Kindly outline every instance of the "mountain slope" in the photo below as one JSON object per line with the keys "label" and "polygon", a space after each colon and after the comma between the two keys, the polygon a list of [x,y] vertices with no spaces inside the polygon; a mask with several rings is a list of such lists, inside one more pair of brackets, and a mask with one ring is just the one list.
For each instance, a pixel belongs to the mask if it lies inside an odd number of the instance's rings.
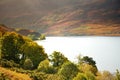
{"label": "mountain slope", "polygon": [[0,32],[4,33],[7,32],[16,32],[20,34],[25,36],[34,35],[34,37],[40,37],[41,34],[38,32],[32,31],[34,30],[22,29],[16,29],[8,27],[3,24],[0,24]]}
{"label": "mountain slope", "polygon": [[35,30],[41,33],[43,33],[47,35],[57,35],[61,36],[72,35],[102,35],[115,36],[119,36],[120,34],[120,4],[119,6],[120,1],[118,0],[90,0],[92,1],[86,0],[43,0],[34,0],[36,1],[28,0],[24,0],[18,1],[14,0],[8,1],[10,0],[2,0],[0,3],[0,11],[1,9],[0,18],[0,22],[10,26],[17,27],[18,27]]}
{"label": "mountain slope", "polygon": [[[4,75],[4,77],[7,77],[5,78],[6,80],[33,80],[27,75],[25,74],[18,73],[14,71],[10,71],[11,70],[5,69],[6,68],[0,67],[0,74],[2,74],[0,75],[1,76],[1,75]],[[7,78],[7,79],[6,78]]]}

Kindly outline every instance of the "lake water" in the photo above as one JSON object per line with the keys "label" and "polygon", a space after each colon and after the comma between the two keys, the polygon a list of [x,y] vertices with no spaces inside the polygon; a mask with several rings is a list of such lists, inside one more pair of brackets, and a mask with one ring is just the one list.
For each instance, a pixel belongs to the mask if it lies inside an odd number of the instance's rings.
{"label": "lake water", "polygon": [[84,56],[88,56],[93,58],[96,61],[98,69],[101,71],[105,70],[109,70],[111,72],[115,72],[117,68],[118,69],[120,70],[120,37],[95,37],[89,36],[83,37],[85,36],[81,37],[76,37],[72,36],[74,37],[46,37],[46,40],[40,41],[35,41],[40,45],[41,45],[45,48],[45,52],[49,55],[54,51],[59,51],[65,55],[68,59],[74,62],[76,62],[76,57],[80,54]]}

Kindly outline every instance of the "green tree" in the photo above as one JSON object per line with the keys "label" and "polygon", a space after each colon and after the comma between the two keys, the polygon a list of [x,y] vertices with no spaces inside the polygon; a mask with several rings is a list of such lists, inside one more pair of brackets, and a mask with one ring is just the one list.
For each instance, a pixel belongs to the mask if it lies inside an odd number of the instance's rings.
{"label": "green tree", "polygon": [[49,61],[50,60],[46,59],[42,61],[41,61],[37,69],[40,71],[45,72],[47,72],[45,71],[49,68],[50,64],[49,66]]}
{"label": "green tree", "polygon": [[63,64],[61,68],[58,72],[59,75],[63,76],[65,80],[71,80],[76,76],[79,71],[76,65],[70,62],[67,62]]}
{"label": "green tree", "polygon": [[87,79],[86,75],[82,73],[78,73],[76,77],[73,78],[73,80],[87,80]]}
{"label": "green tree", "polygon": [[93,66],[96,66],[96,63],[93,59],[93,58],[86,56],[85,56],[81,59],[81,63],[86,63]]}
{"label": "green tree", "polygon": [[7,34],[6,32],[2,38],[1,43],[1,52],[3,56],[1,57],[6,59],[9,60],[13,60],[18,63],[20,61],[20,57],[19,59],[21,51],[20,50],[21,44],[22,46],[25,42],[22,36],[14,32],[9,33],[8,31]]}
{"label": "green tree", "polygon": [[[86,56],[82,57],[84,58],[79,58],[79,63],[80,61],[79,65],[85,69],[82,71],[86,71],[86,70],[90,71],[94,74],[96,74],[98,70],[96,64],[96,63],[93,59],[93,58]],[[84,68],[85,67],[87,68]]]}
{"label": "green tree", "polygon": [[56,73],[56,71],[54,67],[50,65],[50,63],[48,59],[44,59],[46,60],[41,61],[37,69],[39,71],[44,72],[48,74],[52,74]]}
{"label": "green tree", "polygon": [[45,52],[43,47],[38,45],[37,43],[33,42],[26,42],[21,48],[21,50],[23,54],[22,53],[21,58],[23,61],[23,63],[26,58],[32,59],[31,60],[33,63],[34,68],[38,68],[37,67],[41,61],[45,60],[47,58],[47,54]]}
{"label": "green tree", "polygon": [[50,60],[53,66],[56,67],[61,67],[62,64],[68,61],[68,60],[62,53],[55,51],[51,54],[53,55],[50,55]]}

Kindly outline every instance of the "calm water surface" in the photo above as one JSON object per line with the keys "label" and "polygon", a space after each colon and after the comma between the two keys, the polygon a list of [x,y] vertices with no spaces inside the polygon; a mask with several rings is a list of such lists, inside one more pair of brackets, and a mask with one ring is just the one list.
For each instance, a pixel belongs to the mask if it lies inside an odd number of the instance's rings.
{"label": "calm water surface", "polygon": [[50,54],[54,51],[59,51],[63,53],[68,59],[74,62],[76,62],[76,57],[80,54],[82,54],[84,56],[89,56],[91,57],[96,61],[98,69],[102,71],[104,70],[108,70],[112,72],[115,72],[117,68],[118,69],[120,70],[120,37],[92,37],[88,36],[90,37],[47,37],[46,40],[40,41],[35,41],[40,45],[42,45],[45,49],[46,53]]}

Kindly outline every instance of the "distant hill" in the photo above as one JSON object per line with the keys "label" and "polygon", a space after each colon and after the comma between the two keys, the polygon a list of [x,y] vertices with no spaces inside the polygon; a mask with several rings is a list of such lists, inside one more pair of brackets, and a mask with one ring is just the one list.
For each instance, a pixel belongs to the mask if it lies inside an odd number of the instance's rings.
{"label": "distant hill", "polygon": [[120,36],[120,0],[36,0],[32,1],[22,0],[17,1],[15,0],[1,0],[0,3],[0,22],[7,25],[11,27],[18,28],[22,28],[27,29],[34,30],[38,32],[43,33],[47,35],[52,35],[57,36],[55,35],[62,36],[69,36],[74,35],[72,36],[87,35],[94,35],[116,36]]}
{"label": "distant hill", "polygon": [[5,24],[0,24],[0,32],[5,33],[3,32],[7,32],[16,31],[12,28],[10,28],[4,25]]}
{"label": "distant hill", "polygon": [[16,32],[20,34],[25,36],[32,35],[37,36],[35,37],[40,37],[41,34],[32,30],[24,29],[18,29],[7,27],[6,25],[2,24],[0,24],[0,32],[4,33],[7,32]]}

